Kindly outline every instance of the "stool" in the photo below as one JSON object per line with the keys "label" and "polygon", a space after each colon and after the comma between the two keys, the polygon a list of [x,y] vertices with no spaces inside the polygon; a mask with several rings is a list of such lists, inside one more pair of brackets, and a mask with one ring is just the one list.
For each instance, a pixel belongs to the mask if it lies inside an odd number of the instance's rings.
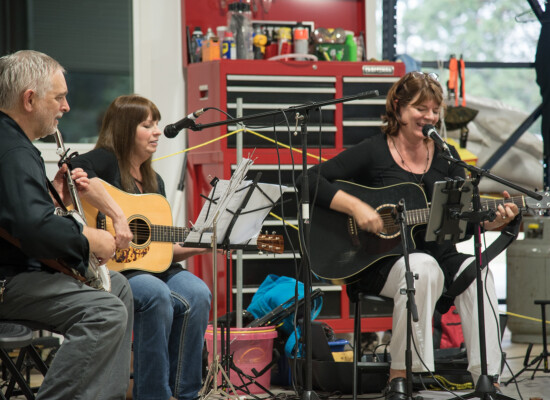
{"label": "stool", "polygon": [[[506,385],[515,380],[519,375],[525,371],[534,371],[530,379],[534,379],[536,373],[539,369],[541,363],[544,361],[543,368],[543,372],[547,373],[550,372],[548,364],[548,358],[549,354],[547,348],[547,341],[546,318],[545,305],[550,304],[550,300],[535,300],[533,304],[541,306],[542,330],[542,335],[543,347],[542,352],[529,363],[530,354],[534,343],[530,343],[527,349],[523,364],[524,368],[507,381],[505,384]],[[536,368],[530,368],[535,364],[536,364]]]}
{"label": "stool", "polygon": [[[36,367],[44,376],[47,371],[47,367],[32,344],[33,340],[33,331],[28,327],[17,323],[0,321],[0,357],[2,364],[10,374],[5,394],[0,391],[0,399],[7,400],[13,395],[23,394],[27,400],[31,400],[35,399],[34,390],[30,385],[30,380],[26,380],[20,371],[24,368],[24,362],[27,355],[30,356]],[[10,350],[20,349],[15,364],[9,354]],[[17,383],[19,390],[14,389]]]}
{"label": "stool", "polygon": [[373,361],[371,362],[361,362],[360,360],[362,355],[361,342],[361,301],[366,300],[380,304],[385,303],[393,305],[393,300],[389,298],[375,295],[371,295],[360,293],[357,296],[358,300],[353,302],[354,304],[354,328],[353,341],[354,345],[353,362],[353,400],[357,400],[357,396],[361,382],[361,376],[363,372],[385,373],[389,373],[390,363],[388,362]]}

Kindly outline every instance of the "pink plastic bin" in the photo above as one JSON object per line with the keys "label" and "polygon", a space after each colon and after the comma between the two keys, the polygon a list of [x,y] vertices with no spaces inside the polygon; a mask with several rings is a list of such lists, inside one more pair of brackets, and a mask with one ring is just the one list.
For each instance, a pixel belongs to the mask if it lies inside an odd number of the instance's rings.
{"label": "pink plastic bin", "polygon": [[[275,327],[257,327],[255,328],[231,328],[230,341],[230,350],[233,355],[233,361],[243,372],[253,377],[252,368],[259,372],[272,361],[273,339],[278,336]],[[205,336],[208,353],[208,361],[210,366],[213,359],[212,349],[213,343],[213,327],[209,324]],[[268,370],[261,376],[255,380],[269,390],[270,386],[271,370]],[[229,376],[230,382],[236,386],[241,386],[242,383],[237,373],[231,369]],[[251,384],[246,387],[253,394],[263,393],[263,390],[255,384]],[[217,351],[219,357],[221,349],[220,332],[218,328],[217,343]],[[218,385],[221,381],[221,372],[218,376]],[[249,381],[245,378],[243,378],[245,383]],[[237,392],[243,394],[242,390]]]}

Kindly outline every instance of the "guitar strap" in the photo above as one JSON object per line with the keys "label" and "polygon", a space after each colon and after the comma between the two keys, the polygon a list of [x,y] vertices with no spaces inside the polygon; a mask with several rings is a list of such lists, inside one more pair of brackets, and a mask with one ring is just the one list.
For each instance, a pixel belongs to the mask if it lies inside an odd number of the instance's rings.
{"label": "guitar strap", "polygon": [[[471,283],[475,281],[477,274],[477,269],[476,260],[473,260],[451,284],[439,299],[436,305],[436,310],[442,314],[446,313],[454,303],[454,299],[470,286]],[[521,214],[518,214],[501,232],[499,236],[486,250],[481,253],[483,264],[485,266],[493,259],[505,249],[517,238],[521,223]]]}
{"label": "guitar strap", "polygon": [[59,193],[57,191],[51,182],[47,179],[46,178],[47,185],[50,192],[56,201],[59,205],[59,207],[63,209],[63,211],[67,211],[67,209],[60,197]]}

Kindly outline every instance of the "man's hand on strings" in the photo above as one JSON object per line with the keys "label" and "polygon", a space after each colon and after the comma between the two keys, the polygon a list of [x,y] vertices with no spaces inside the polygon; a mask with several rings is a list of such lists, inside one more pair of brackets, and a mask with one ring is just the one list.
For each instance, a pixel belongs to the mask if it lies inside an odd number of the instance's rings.
{"label": "man's hand on strings", "polygon": [[[59,169],[56,174],[52,182],[52,184],[60,196],[65,205],[71,205],[71,197],[69,191],[66,175],[68,168],[66,164],[63,164]],[[79,193],[88,191],[89,181],[87,173],[80,168],[76,168],[71,171],[71,177]]]}

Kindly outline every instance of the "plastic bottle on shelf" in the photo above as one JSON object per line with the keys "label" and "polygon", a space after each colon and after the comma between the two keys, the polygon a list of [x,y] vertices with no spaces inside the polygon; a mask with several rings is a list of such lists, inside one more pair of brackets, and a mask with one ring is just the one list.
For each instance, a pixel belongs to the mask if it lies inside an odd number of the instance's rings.
{"label": "plastic bottle on shelf", "polygon": [[291,28],[287,27],[279,27],[278,32],[278,55],[287,54],[291,53],[292,37]]}
{"label": "plastic bottle on shelf", "polygon": [[267,43],[267,35],[263,31],[261,27],[257,26],[255,29],[253,39],[253,47],[254,59],[264,59],[265,47]]}
{"label": "plastic bottle on shelf", "polygon": [[346,61],[357,61],[357,44],[355,40],[354,33],[351,31],[346,31],[346,37],[344,45],[344,58],[342,58]]}
{"label": "plastic bottle on shelf", "polygon": [[[293,35],[294,37],[294,53],[301,54],[308,54],[309,48],[309,33],[307,27],[306,27],[299,23],[294,29]],[[296,60],[305,60],[305,57],[296,57]]]}
{"label": "plastic bottle on shelf", "polygon": [[202,59],[202,49],[203,33],[200,27],[196,26],[192,34],[191,43],[190,42],[191,47],[189,52],[190,54],[190,62],[193,63],[200,62]]}
{"label": "plastic bottle on shelf", "polygon": [[215,36],[213,31],[212,28],[208,27],[207,30],[206,34],[204,35],[204,39],[207,40],[209,40]]}
{"label": "plastic bottle on shelf", "polygon": [[235,41],[237,52],[237,59],[253,59],[253,43],[252,38],[253,34],[252,19],[252,14],[249,3],[235,2],[228,5],[228,28],[233,34]]}

